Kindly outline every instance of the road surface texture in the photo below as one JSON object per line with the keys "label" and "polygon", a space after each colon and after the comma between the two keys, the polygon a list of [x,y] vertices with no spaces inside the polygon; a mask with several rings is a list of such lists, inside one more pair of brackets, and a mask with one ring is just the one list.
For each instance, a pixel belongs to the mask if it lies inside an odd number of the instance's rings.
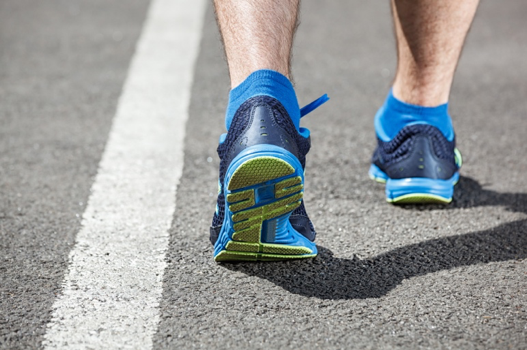
{"label": "road surface texture", "polygon": [[[332,100],[301,121],[312,133],[312,148],[307,161],[305,204],[318,232],[319,256],[313,260],[270,263],[216,264],[207,234],[216,199],[218,160],[216,149],[219,135],[224,132],[223,117],[229,89],[228,75],[211,4],[207,2],[193,78],[185,133],[182,175],[167,187],[177,186],[165,255],[166,268],[159,274],[160,300],[156,307],[157,327],[146,342],[151,349],[263,349],[394,349],[527,349],[527,108],[527,4],[524,0],[482,1],[458,69],[452,93],[450,109],[464,163],[452,203],[447,206],[394,206],[385,202],[384,188],[366,176],[375,142],[372,118],[389,90],[395,67],[395,50],[388,2],[303,0],[300,26],[294,48],[294,79],[301,106],[328,92]],[[0,349],[28,349],[55,348],[52,323],[61,322],[58,302],[64,293],[71,259],[98,170],[149,7],[147,0],[108,1],[94,0],[0,1]],[[124,321],[120,331],[93,329],[86,343],[76,343],[76,348],[141,348],[115,336],[130,328]],[[86,329],[73,328],[67,333],[84,340]],[[99,332],[112,338],[113,343],[95,342]],[[89,311],[92,305],[77,305]]]}

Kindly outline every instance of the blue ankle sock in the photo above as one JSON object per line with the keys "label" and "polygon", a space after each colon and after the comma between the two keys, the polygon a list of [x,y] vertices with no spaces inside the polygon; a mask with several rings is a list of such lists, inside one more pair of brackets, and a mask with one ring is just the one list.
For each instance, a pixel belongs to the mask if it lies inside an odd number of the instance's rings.
{"label": "blue ankle sock", "polygon": [[299,106],[294,88],[288,78],[278,72],[271,70],[258,70],[249,75],[242,83],[230,91],[229,97],[229,101],[226,113],[226,126],[228,130],[235,114],[239,107],[248,99],[254,96],[263,95],[271,96],[279,101],[287,111],[297,130],[299,130],[300,114]]}
{"label": "blue ankle sock", "polygon": [[451,119],[448,113],[448,103],[435,107],[427,107],[409,104],[397,99],[393,94],[391,89],[384,104],[376,114],[374,123],[377,135],[382,141],[387,142],[394,138],[403,127],[414,124],[428,124],[437,127],[450,142],[454,137],[454,132]]}

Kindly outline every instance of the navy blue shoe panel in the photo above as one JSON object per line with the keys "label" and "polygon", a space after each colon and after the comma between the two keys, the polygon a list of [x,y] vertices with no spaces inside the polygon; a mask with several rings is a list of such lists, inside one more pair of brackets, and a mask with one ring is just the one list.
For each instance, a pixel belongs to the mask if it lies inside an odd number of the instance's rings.
{"label": "navy blue shoe panel", "polygon": [[403,128],[392,141],[386,142],[378,139],[378,146],[373,155],[372,162],[387,175],[390,179],[417,178],[424,178],[445,180],[450,178],[457,172],[458,168],[455,161],[455,139],[451,142],[434,126],[423,124],[415,124]]}
{"label": "navy blue shoe panel", "polygon": [[[223,142],[219,144],[217,151],[220,158],[220,166],[219,177],[220,189],[217,202],[217,209],[214,214],[210,231],[210,241],[214,246],[221,231],[225,216],[225,197],[224,192],[221,188],[224,184],[227,170],[234,159],[242,152],[253,146],[262,145],[269,145],[278,146],[296,157],[305,170],[306,155],[310,148],[310,137],[306,138],[299,134],[284,108],[278,100],[268,96],[256,96],[243,103],[235,114],[227,134]],[[316,234],[312,224],[306,212],[303,201],[301,205],[292,212],[289,219],[292,226],[300,233],[312,242]]]}

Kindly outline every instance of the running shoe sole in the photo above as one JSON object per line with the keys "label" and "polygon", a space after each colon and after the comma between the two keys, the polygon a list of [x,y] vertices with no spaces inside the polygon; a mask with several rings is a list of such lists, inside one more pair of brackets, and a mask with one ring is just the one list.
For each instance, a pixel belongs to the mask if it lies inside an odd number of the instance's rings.
{"label": "running shoe sole", "polygon": [[289,221],[289,217],[294,210],[300,206],[303,196],[304,180],[302,167],[296,158],[288,152],[278,147],[269,145],[257,145],[249,148],[237,156],[230,165],[225,180],[224,193],[226,201],[225,206],[226,213],[221,232],[215,246],[214,257],[215,261],[272,261],[305,258],[311,258],[317,255],[317,249],[315,244],[293,229]]}

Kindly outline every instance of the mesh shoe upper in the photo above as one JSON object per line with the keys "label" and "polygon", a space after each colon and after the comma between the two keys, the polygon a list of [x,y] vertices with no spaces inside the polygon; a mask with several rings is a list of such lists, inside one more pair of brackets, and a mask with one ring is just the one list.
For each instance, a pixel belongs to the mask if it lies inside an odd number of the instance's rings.
{"label": "mesh shoe upper", "polygon": [[[306,155],[310,148],[310,138],[303,137],[296,129],[285,109],[279,101],[269,96],[257,96],[249,99],[242,104],[235,114],[225,138],[219,145],[217,151],[220,158],[219,180],[220,188],[217,203],[217,208],[214,214],[210,231],[210,240],[214,245],[221,230],[225,214],[225,199],[222,188],[227,170],[233,159],[242,151],[248,147],[258,144],[271,144],[282,147],[297,157],[305,170]],[[314,240],[316,234],[312,224],[307,215],[303,201],[301,205],[290,215],[290,222],[294,228],[308,239]],[[264,137],[260,130],[257,123],[264,123],[268,126]]]}
{"label": "mesh shoe upper", "polygon": [[399,132],[392,140],[385,142],[378,138],[378,145],[373,155],[372,162],[391,178],[396,179],[418,177],[437,179],[448,179],[452,177],[458,168],[455,161],[455,137],[453,141],[448,141],[441,131],[435,127],[427,124],[414,124],[402,128]]}

